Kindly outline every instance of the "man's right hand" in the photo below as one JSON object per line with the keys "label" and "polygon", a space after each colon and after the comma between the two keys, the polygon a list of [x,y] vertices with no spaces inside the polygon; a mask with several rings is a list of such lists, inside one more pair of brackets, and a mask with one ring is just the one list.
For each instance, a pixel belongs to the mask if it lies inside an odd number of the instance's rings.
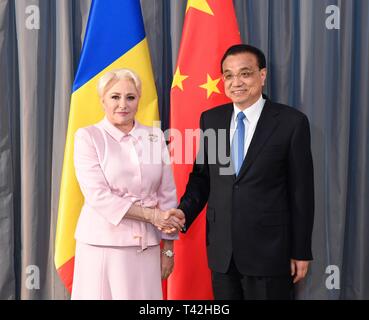
{"label": "man's right hand", "polygon": [[182,210],[174,208],[173,208],[166,211],[161,211],[157,209],[154,215],[153,223],[157,228],[165,233],[172,233],[178,230],[179,232],[184,227],[185,221],[185,216]]}

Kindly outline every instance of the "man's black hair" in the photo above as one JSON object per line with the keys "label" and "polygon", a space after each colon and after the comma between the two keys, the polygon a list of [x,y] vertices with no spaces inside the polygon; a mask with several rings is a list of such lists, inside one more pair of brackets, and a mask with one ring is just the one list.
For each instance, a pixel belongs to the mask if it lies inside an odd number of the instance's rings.
{"label": "man's black hair", "polygon": [[226,58],[231,55],[234,55],[243,53],[247,53],[247,52],[255,55],[257,59],[258,63],[258,66],[260,70],[266,67],[266,59],[264,53],[259,49],[250,45],[244,44],[239,44],[231,46],[227,49],[223,56],[221,60],[221,72],[223,72],[223,63]]}

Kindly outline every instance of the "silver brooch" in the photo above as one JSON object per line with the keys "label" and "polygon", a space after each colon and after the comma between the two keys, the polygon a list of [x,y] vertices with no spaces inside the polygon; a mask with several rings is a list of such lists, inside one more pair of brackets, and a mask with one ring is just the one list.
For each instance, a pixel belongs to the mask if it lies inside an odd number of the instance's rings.
{"label": "silver brooch", "polygon": [[158,140],[158,136],[155,134],[149,134],[149,140],[152,142],[156,142]]}

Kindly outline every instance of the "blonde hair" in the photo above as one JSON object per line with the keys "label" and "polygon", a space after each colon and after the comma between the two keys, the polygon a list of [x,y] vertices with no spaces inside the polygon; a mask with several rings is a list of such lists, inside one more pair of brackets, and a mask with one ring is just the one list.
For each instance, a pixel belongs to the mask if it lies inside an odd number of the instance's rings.
{"label": "blonde hair", "polygon": [[138,75],[133,71],[129,69],[117,69],[109,71],[102,76],[101,77],[98,82],[97,89],[100,97],[101,99],[109,86],[113,81],[120,81],[118,80],[126,79],[131,80],[134,84],[138,92],[139,96],[141,96],[141,81]]}

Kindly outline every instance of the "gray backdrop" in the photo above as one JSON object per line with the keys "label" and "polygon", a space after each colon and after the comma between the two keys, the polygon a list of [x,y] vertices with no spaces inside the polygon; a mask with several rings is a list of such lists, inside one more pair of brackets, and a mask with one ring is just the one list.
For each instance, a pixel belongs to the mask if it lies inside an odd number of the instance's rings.
{"label": "gray backdrop", "polygon": [[[369,89],[369,1],[305,0],[234,0],[242,38],[245,42],[260,47],[267,55],[269,74],[265,91],[273,100],[289,104],[305,112],[310,119],[316,184],[316,214],[313,238],[314,259],[307,279],[297,286],[297,297],[301,299],[369,299],[369,220],[368,216],[369,166]],[[77,66],[91,0],[0,0],[0,299],[64,299],[68,297],[56,274],[53,263],[54,243],[60,180],[72,82]],[[161,117],[164,129],[168,127],[169,111],[169,92],[180,40],[186,1],[174,0],[141,0],[147,36],[150,47],[159,99]],[[26,28],[27,8],[36,4],[40,10],[40,29],[30,30]],[[326,9],[330,4],[340,7],[340,29],[328,29]],[[340,272],[339,289],[328,289],[326,268],[331,265],[336,266]],[[40,288],[32,288],[29,276],[34,274],[33,264],[40,269]]]}

